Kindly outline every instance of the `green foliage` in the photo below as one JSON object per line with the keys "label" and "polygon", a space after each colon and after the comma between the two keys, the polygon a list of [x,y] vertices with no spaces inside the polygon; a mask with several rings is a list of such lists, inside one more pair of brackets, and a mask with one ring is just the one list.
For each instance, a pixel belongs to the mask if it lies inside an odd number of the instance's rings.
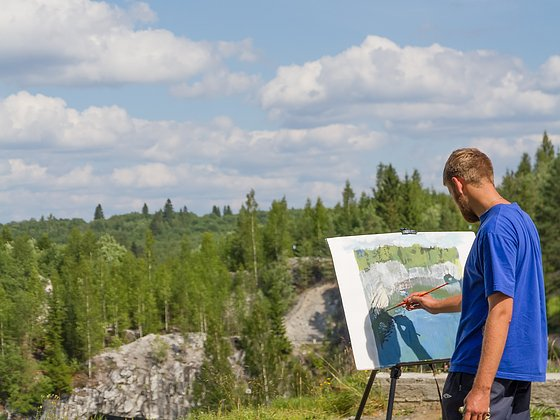
{"label": "green foliage", "polygon": [[94,216],[93,220],[103,220],[105,219],[101,204],[98,204],[95,209]]}
{"label": "green foliage", "polygon": [[[381,217],[390,231],[396,231],[403,226],[403,211],[404,197],[402,193],[402,184],[394,167],[390,163],[389,165],[379,164],[377,171],[376,182],[376,187],[374,191],[374,197],[376,201],[377,208],[377,212]],[[411,226],[405,226],[411,228]]]}
{"label": "green foliage", "polygon": [[551,407],[541,406],[533,406],[530,410],[530,418],[539,420],[540,419],[560,419],[560,410]]}
{"label": "green foliage", "polygon": [[159,365],[165,362],[168,356],[169,352],[169,344],[160,337],[158,335],[153,341],[151,345],[150,357],[155,364]]}
{"label": "green foliage", "polygon": [[198,405],[198,411],[230,411],[238,404],[242,395],[240,389],[240,385],[236,383],[235,375],[228,359],[233,350],[222,324],[216,321],[210,321],[204,351],[205,357],[199,373],[198,372],[194,386],[194,395]]}

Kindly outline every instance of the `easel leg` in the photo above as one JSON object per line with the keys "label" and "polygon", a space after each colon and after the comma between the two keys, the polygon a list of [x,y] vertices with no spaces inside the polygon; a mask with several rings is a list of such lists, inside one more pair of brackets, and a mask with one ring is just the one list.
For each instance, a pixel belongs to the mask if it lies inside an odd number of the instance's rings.
{"label": "easel leg", "polygon": [[390,375],[391,379],[389,395],[387,410],[386,420],[391,420],[392,418],[393,407],[395,395],[396,385],[397,380],[400,376],[402,371],[400,366],[397,365],[391,368],[391,372]]}
{"label": "easel leg", "polygon": [[360,419],[364,409],[371,390],[374,380],[376,376],[377,370],[372,370],[369,380],[367,384],[358,410],[355,417],[355,420],[359,420]]}

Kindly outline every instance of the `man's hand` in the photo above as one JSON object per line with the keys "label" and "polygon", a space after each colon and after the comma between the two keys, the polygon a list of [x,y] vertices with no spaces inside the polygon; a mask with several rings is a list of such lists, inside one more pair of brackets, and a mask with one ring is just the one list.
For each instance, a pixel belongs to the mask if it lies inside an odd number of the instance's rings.
{"label": "man's hand", "polygon": [[463,419],[467,420],[474,419],[483,420],[488,418],[490,413],[490,389],[486,389],[488,390],[473,387],[465,398],[464,403]]}
{"label": "man's hand", "polygon": [[434,298],[428,294],[426,295],[422,295],[422,292],[414,292],[404,300],[405,304],[405,308],[408,310],[423,309],[433,314],[439,313],[438,307],[440,301]]}
{"label": "man's hand", "polygon": [[461,308],[462,296],[458,295],[452,296],[445,299],[437,299],[428,294],[422,295],[422,292],[414,292],[404,300],[406,310],[423,309],[432,314],[455,312],[460,312]]}

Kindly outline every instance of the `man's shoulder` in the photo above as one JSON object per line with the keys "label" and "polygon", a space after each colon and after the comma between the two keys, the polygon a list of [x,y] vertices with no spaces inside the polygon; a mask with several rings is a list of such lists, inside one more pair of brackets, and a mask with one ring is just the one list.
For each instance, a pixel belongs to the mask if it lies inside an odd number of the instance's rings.
{"label": "man's shoulder", "polygon": [[502,231],[511,233],[514,228],[525,225],[526,226],[534,227],[534,223],[529,215],[516,203],[509,204],[501,204],[493,207],[485,219],[479,230],[485,233],[493,233]]}

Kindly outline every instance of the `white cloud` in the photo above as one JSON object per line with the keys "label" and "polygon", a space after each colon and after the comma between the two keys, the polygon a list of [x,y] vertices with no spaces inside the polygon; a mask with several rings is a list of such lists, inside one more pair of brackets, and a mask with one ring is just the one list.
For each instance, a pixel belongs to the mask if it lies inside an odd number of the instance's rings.
{"label": "white cloud", "polygon": [[541,86],[545,89],[558,92],[560,89],[560,55],[554,55],[549,58],[541,67],[538,81],[540,86]]}
{"label": "white cloud", "polygon": [[224,66],[224,61],[231,56],[245,62],[254,58],[251,41],[246,39],[239,42],[198,42],[175,35],[166,29],[135,29],[135,23],[155,20],[155,15],[146,3],[134,2],[127,11],[102,1],[78,0],[3,0],[0,18],[0,54],[4,58],[0,78],[23,85],[75,85],[160,82],[177,83]]}
{"label": "white cloud", "polygon": [[81,112],[67,106],[63,99],[50,97],[41,94],[33,95],[25,91],[21,91],[0,101],[0,144],[7,144],[23,146],[28,145],[39,145],[43,148],[56,145],[73,148],[88,148],[101,147],[116,143],[124,135],[134,132],[134,122],[123,109],[115,106],[105,107],[90,107]]}
{"label": "white cloud", "polygon": [[36,164],[28,164],[22,159],[9,159],[6,164],[0,165],[0,184],[5,188],[12,188],[17,185],[29,185],[33,186],[37,184],[43,184],[46,180],[47,168]]}
{"label": "white cloud", "polygon": [[522,154],[531,152],[537,149],[542,141],[542,136],[522,136],[524,137],[510,138],[496,138],[492,137],[484,138],[479,138],[473,139],[471,145],[485,151],[492,159],[509,160],[521,159]]}
{"label": "white cloud", "polygon": [[126,168],[117,168],[113,170],[112,178],[115,183],[120,186],[140,188],[157,188],[173,186],[177,184],[178,179],[175,173],[165,165],[160,163],[148,163]]}
{"label": "white cloud", "polygon": [[451,118],[460,120],[489,119],[516,116],[552,116],[560,110],[560,102],[558,97],[535,88],[535,76],[527,71],[519,59],[484,50],[465,52],[448,48],[435,44],[428,47],[400,46],[387,39],[375,36],[368,36],[361,45],[352,47],[335,56],[326,56],[299,66],[280,67],[275,78],[261,89],[261,105],[271,116],[287,123],[312,124],[368,118],[416,122],[420,120],[445,120]]}
{"label": "white cloud", "polygon": [[199,81],[191,83],[182,83],[171,88],[171,93],[176,96],[191,98],[204,97],[229,96],[250,91],[262,84],[260,77],[255,75],[250,75],[243,73],[231,73],[224,69],[219,71],[208,73]]}
{"label": "white cloud", "polygon": [[56,185],[66,188],[77,188],[75,187],[90,188],[96,186],[99,182],[96,178],[93,172],[93,166],[90,164],[86,164],[86,165],[74,168],[69,172],[59,177],[56,181]]}

